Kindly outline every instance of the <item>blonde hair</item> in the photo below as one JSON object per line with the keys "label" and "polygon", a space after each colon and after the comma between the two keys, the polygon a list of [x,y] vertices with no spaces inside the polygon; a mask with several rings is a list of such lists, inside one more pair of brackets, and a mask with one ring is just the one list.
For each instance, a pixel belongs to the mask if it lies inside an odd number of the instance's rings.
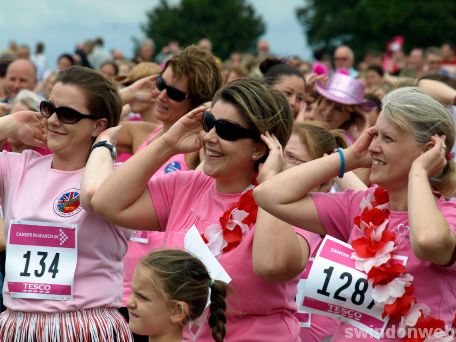
{"label": "blonde hair", "polygon": [[[423,144],[428,143],[433,135],[446,136],[445,144],[450,152],[453,148],[455,140],[455,125],[450,113],[446,108],[430,96],[426,94],[416,87],[403,87],[392,91],[385,96],[382,101],[383,115],[399,127],[414,133],[416,142]],[[433,189],[448,197],[453,195],[456,191],[456,162],[450,159],[440,175],[430,179],[430,183]]]}
{"label": "blonde hair", "polygon": [[13,105],[19,103],[20,103],[28,107],[30,110],[39,112],[40,110],[40,103],[45,99],[30,90],[28,90],[24,89],[19,91],[15,98],[13,102]]}
{"label": "blonde hair", "polygon": [[195,108],[205,102],[210,101],[222,84],[222,78],[221,67],[212,53],[206,49],[191,45],[175,54],[172,58],[167,61],[163,70],[164,71],[167,67],[171,67],[175,78],[178,79],[184,75],[188,77],[188,92],[191,96],[192,102]]}
{"label": "blonde hair", "polygon": [[335,129],[331,131],[327,123],[319,121],[311,121],[309,122],[296,122],[292,131],[298,135],[302,144],[306,146],[307,151],[312,159],[322,158],[324,154],[331,154],[337,147],[346,148],[348,145],[343,136],[342,130]]}

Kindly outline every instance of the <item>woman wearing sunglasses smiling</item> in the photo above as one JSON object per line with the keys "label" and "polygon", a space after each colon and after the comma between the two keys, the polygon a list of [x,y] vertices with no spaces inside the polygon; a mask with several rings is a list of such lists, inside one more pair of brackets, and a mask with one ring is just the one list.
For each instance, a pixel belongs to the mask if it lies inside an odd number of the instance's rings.
{"label": "woman wearing sunglasses smiling", "polygon": [[60,73],[48,101],[41,102],[39,120],[36,113],[18,112],[2,119],[10,123],[0,125],[4,131],[14,122],[19,123],[16,135],[28,145],[38,145],[43,138],[40,125],[44,125],[48,146],[53,155],[42,156],[31,150],[26,150],[20,154],[3,152],[0,158],[1,202],[5,217],[5,235],[7,243],[6,274],[3,297],[7,310],[0,315],[0,341],[50,341],[65,337],[69,341],[132,341],[131,334],[125,321],[117,310],[120,305],[119,291],[122,285],[123,256],[126,252],[130,231],[111,224],[93,213],[83,210],[79,197],[81,177],[94,140],[105,129],[118,124],[122,105],[120,97],[114,85],[97,72],[83,67],[73,67]]}
{"label": "woman wearing sunglasses smiling", "polygon": [[[84,205],[117,224],[139,227],[144,229],[165,231],[165,247],[183,248],[185,234],[194,225],[207,242],[210,249],[231,276],[233,291],[227,296],[227,341],[299,341],[299,326],[294,314],[296,308],[293,299],[296,292],[297,276],[304,268],[308,255],[308,244],[291,226],[258,209],[252,197],[252,189],[256,183],[265,180],[276,166],[274,161],[278,154],[282,154],[281,144],[285,145],[292,131],[293,116],[286,100],[280,92],[273,90],[260,79],[248,78],[233,81],[217,92],[210,111],[198,108],[188,113],[145,149],[134,156],[114,172],[107,149],[97,149],[92,152],[87,165],[82,193]],[[204,148],[206,157],[202,171],[178,172],[150,179],[163,162],[173,155],[198,150]],[[210,341],[210,327],[204,326],[197,341]]]}
{"label": "woman wearing sunglasses smiling", "polygon": [[[162,122],[158,127],[146,122],[122,122],[116,145],[119,151],[135,153],[144,149],[153,141],[162,135],[181,117],[191,110],[204,103],[211,100],[221,84],[221,71],[215,60],[214,56],[208,51],[194,46],[190,46],[174,55],[165,65],[164,69],[160,75],[156,75],[138,81],[139,85],[145,85],[149,94],[152,90],[151,82],[155,82],[155,86],[158,91],[152,93],[157,96],[154,106],[154,117]],[[124,273],[124,284],[121,313],[128,319],[127,300],[131,293],[131,288],[134,269],[142,257],[151,250],[162,246],[164,233],[155,231],[144,231],[133,236],[128,244],[128,251],[124,259],[125,266]],[[176,154],[165,160],[153,176],[158,176],[177,171],[185,171],[196,168],[199,163],[199,154],[197,150],[192,152]],[[120,91],[125,102],[134,97],[135,85]],[[148,337],[135,336],[135,342],[147,341]]]}

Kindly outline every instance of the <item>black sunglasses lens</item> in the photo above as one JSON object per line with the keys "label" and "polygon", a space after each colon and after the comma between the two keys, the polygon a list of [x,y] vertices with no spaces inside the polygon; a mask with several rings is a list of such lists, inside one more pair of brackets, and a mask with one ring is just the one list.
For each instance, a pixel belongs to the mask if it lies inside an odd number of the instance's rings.
{"label": "black sunglasses lens", "polygon": [[186,94],[183,92],[171,86],[168,86],[165,81],[161,75],[159,75],[156,79],[156,86],[159,91],[163,91],[166,87],[167,96],[171,99],[177,102],[181,102],[182,101],[186,98]]}
{"label": "black sunglasses lens", "polygon": [[61,122],[69,124],[73,124],[79,121],[80,117],[79,113],[74,110],[69,108],[62,107],[57,109],[56,108],[58,118]]}
{"label": "black sunglasses lens", "polygon": [[169,98],[175,101],[180,102],[184,100],[186,96],[183,92],[173,87],[167,86],[167,94]]}
{"label": "black sunglasses lens", "polygon": [[240,131],[240,128],[238,127],[234,124],[224,120],[218,120],[215,124],[216,128],[216,132],[219,137],[224,140],[231,141],[235,141],[239,139],[242,135]]}
{"label": "black sunglasses lens", "polygon": [[208,132],[214,127],[215,123],[215,119],[211,112],[205,111],[203,114],[202,122],[203,128],[206,132]]}
{"label": "black sunglasses lens", "polygon": [[40,111],[43,116],[47,118],[48,118],[55,112],[55,108],[51,103],[46,101],[42,101],[40,104]]}
{"label": "black sunglasses lens", "polygon": [[158,90],[162,91],[164,88],[165,90],[166,84],[164,80],[160,74],[156,79],[156,86]]}

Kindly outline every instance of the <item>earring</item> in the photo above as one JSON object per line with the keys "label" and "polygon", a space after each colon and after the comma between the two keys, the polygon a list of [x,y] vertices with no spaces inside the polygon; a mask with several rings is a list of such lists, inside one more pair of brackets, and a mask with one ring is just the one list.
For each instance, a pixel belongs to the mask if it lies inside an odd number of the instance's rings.
{"label": "earring", "polygon": [[252,157],[253,161],[254,160],[256,159],[256,155],[253,154]]}

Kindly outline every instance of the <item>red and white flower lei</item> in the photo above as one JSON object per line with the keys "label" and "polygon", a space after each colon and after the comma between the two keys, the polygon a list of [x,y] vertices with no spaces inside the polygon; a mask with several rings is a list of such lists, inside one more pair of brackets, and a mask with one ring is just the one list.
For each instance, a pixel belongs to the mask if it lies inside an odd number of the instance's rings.
{"label": "red and white flower lei", "polygon": [[[354,250],[352,257],[355,261],[355,266],[358,270],[366,272],[368,281],[373,288],[373,298],[376,304],[384,307],[383,317],[388,316],[392,319],[400,320],[399,331],[406,333],[402,340],[407,342],[430,341],[453,341],[452,337],[444,336],[440,334],[445,331],[445,321],[428,316],[431,310],[427,305],[417,302],[414,293],[413,276],[407,272],[404,265],[393,260],[396,248],[396,234],[388,229],[390,213],[389,206],[389,196],[385,189],[377,187],[374,192],[369,194],[361,203],[361,214],[354,219],[355,227],[362,232],[363,237],[353,240],[351,244]],[[410,338],[415,334],[406,334],[409,328],[421,329],[419,331],[440,331],[439,335],[435,334],[425,337]]]}
{"label": "red and white flower lei", "polygon": [[258,207],[253,197],[253,193],[254,185],[250,185],[245,189],[240,197],[238,202],[225,211],[223,215],[219,219],[219,223],[212,224],[206,227],[205,231],[202,237],[208,247],[216,258],[219,258],[223,252],[227,252],[233,249],[239,245],[244,237],[250,229],[252,225],[256,223]]}

